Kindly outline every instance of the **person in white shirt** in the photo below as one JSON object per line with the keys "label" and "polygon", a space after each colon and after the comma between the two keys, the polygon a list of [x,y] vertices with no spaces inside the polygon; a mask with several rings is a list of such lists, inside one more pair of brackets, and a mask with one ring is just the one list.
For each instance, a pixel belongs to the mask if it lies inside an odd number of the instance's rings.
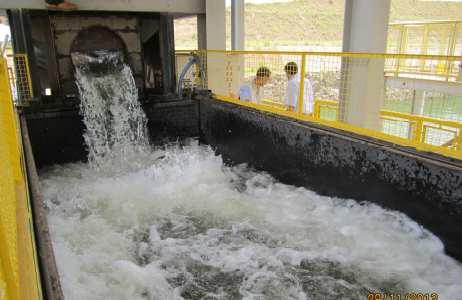
{"label": "person in white shirt", "polygon": [[[298,65],[294,62],[290,62],[285,65],[284,69],[288,78],[288,82],[286,92],[286,101],[285,103],[289,111],[298,111],[298,102],[300,90],[300,75],[298,72]],[[303,111],[304,114],[309,114],[313,113],[314,107],[314,97],[312,85],[309,79],[305,78],[304,81]]]}
{"label": "person in white shirt", "polygon": [[239,91],[238,96],[240,100],[249,101],[255,103],[260,103],[263,92],[263,87],[270,81],[271,75],[271,71],[266,67],[263,66],[259,68],[256,73],[256,76],[252,78],[250,84],[244,84],[240,87]]}

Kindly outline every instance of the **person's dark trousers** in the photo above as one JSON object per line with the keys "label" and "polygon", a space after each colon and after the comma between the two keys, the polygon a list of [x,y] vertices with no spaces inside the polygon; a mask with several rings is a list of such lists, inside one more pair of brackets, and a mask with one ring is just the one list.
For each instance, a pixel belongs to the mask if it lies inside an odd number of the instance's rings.
{"label": "person's dark trousers", "polygon": [[65,1],[63,0],[46,0],[46,3],[52,5],[57,5]]}

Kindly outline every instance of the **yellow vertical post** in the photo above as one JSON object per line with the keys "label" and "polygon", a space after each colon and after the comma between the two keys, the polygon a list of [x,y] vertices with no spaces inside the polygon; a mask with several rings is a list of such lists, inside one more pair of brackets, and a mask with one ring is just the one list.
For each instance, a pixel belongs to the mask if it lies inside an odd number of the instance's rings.
{"label": "yellow vertical post", "polygon": [[24,54],[25,74],[27,81],[28,90],[28,95],[27,95],[29,99],[26,100],[31,101],[33,98],[33,90],[31,77],[30,72],[28,56]]}
{"label": "yellow vertical post", "polygon": [[419,118],[415,120],[414,125],[414,132],[413,141],[417,143],[423,143],[424,141],[424,132],[423,119]]}
{"label": "yellow vertical post", "polygon": [[[429,26],[430,25],[426,24],[424,26],[424,31],[423,35],[421,53],[422,55],[426,55],[428,51],[428,40],[429,30]],[[426,61],[425,60],[421,60],[421,71],[424,72],[425,70]]]}
{"label": "yellow vertical post", "polygon": [[301,58],[300,80],[300,85],[298,106],[297,110],[299,114],[302,114],[303,112],[304,102],[303,104],[304,98],[304,93],[305,73],[305,60],[306,56],[304,53]]}
{"label": "yellow vertical post", "polygon": [[[454,55],[456,43],[456,37],[457,27],[457,23],[454,23],[452,27],[452,29],[449,42],[449,46],[447,51],[447,55],[450,56]],[[445,73],[446,77],[446,82],[447,80],[448,82],[451,71],[451,66],[452,62],[448,61],[446,61]]]}
{"label": "yellow vertical post", "polygon": [[451,38],[450,43],[449,51],[447,55],[450,56],[454,56],[456,44],[457,36],[457,23],[454,23],[452,26]]}
{"label": "yellow vertical post", "polygon": [[[400,36],[399,49],[398,53],[401,54],[406,53],[407,45],[407,35],[408,31],[406,26],[402,25],[400,31]],[[396,68],[395,76],[398,76],[400,72],[400,69],[401,61],[399,58],[398,61]]]}
{"label": "yellow vertical post", "polygon": [[207,74],[207,52],[204,50],[200,50],[200,61],[201,79],[201,88],[206,89],[208,88]]}
{"label": "yellow vertical post", "polygon": [[313,117],[316,119],[320,119],[321,113],[321,106],[319,101],[315,101],[314,104]]}
{"label": "yellow vertical post", "polygon": [[454,140],[454,144],[453,142],[454,149],[460,150],[460,147],[462,143],[462,129],[460,128],[459,127],[458,132],[456,138]]}

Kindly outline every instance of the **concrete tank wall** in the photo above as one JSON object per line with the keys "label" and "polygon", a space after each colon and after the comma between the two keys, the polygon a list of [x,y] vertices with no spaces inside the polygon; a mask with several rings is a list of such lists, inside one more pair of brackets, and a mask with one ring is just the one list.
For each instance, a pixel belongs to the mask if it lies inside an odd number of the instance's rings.
{"label": "concrete tank wall", "polygon": [[53,29],[58,67],[59,79],[63,94],[77,94],[74,77],[74,73],[70,54],[72,43],[81,30],[94,26],[105,27],[117,34],[125,44],[130,65],[132,69],[138,87],[143,88],[143,69],[141,43],[140,35],[138,26],[139,22],[136,16],[131,17],[127,15],[123,16],[111,15],[93,16],[71,15],[56,15],[51,17],[50,22]]}
{"label": "concrete tank wall", "polygon": [[366,200],[380,204],[384,207],[401,211],[423,225],[442,239],[449,254],[462,260],[462,169],[459,162],[429,160],[412,154],[384,143],[337,131],[307,122],[301,122],[220,101],[213,100],[203,97],[200,101],[200,122],[201,140],[211,145],[230,163],[248,163],[254,168],[268,172],[281,181],[290,184],[307,187],[321,194],[335,197],[350,198],[360,201]]}
{"label": "concrete tank wall", "polygon": [[[201,141],[210,145],[230,164],[247,163],[256,169],[266,171],[282,182],[293,185],[306,187],[323,195],[375,202],[386,208],[402,211],[441,238],[449,254],[462,261],[462,168],[460,162],[437,156],[422,157],[423,153],[412,153],[411,149],[400,148],[396,146],[324,127],[307,122],[301,122],[240,106],[211,99],[205,94],[194,100],[179,100],[166,102],[160,98],[156,103],[145,103],[144,108],[149,121],[148,126],[151,138],[155,144],[200,135]],[[52,164],[87,159],[82,137],[83,127],[78,110],[64,112],[31,113],[27,115],[31,139],[35,157],[40,167]]]}
{"label": "concrete tank wall", "polygon": [[[25,113],[27,120],[31,143],[36,163],[39,168],[55,164],[60,164],[78,161],[86,161],[87,157],[87,153],[83,137],[85,126],[77,108],[68,110],[54,111],[43,111],[39,113],[29,112]],[[196,101],[175,99],[175,101],[152,103],[145,103],[143,107],[148,119],[148,128],[151,140],[153,144],[161,144],[169,141],[198,136],[198,121],[197,114],[198,104]]]}

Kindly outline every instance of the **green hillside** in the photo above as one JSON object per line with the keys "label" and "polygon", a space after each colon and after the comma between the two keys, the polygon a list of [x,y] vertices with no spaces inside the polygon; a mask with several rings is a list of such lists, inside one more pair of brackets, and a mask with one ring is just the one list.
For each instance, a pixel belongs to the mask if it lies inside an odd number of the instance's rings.
{"label": "green hillside", "polygon": [[[246,27],[246,48],[251,49],[306,46],[340,46],[342,37],[343,25],[344,0],[294,0],[296,1],[285,3],[259,4],[247,4],[245,17]],[[390,22],[424,20],[457,20],[462,19],[462,3],[448,2],[433,2],[413,0],[392,0],[392,5],[390,17]],[[177,46],[187,46],[191,47],[195,45],[195,21],[190,20],[181,20],[180,25],[176,31]],[[229,24],[229,10],[227,18]]]}

